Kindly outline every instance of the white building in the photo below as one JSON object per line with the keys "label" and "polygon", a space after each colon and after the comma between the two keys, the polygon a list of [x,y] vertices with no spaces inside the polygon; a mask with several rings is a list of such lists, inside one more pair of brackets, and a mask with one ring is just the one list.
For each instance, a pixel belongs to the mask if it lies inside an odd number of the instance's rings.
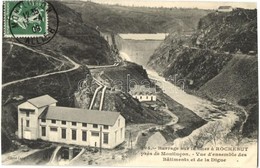
{"label": "white building", "polygon": [[23,103],[18,106],[18,137],[21,138],[34,140],[39,139],[55,142],[87,146],[107,148],[113,148],[124,142],[125,138],[125,120],[123,116],[121,116],[119,112],[113,112],[93,110],[75,108],[61,107],[56,106],[57,101],[48,95],[37,97],[29,100]]}
{"label": "white building", "polygon": [[130,88],[129,94],[134,98],[138,99],[140,102],[149,101],[156,101],[156,88],[145,87],[144,85],[136,85],[132,88]]}
{"label": "white building", "polygon": [[219,6],[218,10],[216,11],[221,12],[229,12],[233,11],[233,8],[230,6]]}

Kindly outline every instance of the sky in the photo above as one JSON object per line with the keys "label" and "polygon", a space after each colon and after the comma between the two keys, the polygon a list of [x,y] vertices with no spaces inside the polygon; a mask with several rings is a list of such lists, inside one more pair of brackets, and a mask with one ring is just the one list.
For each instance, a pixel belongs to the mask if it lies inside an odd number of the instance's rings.
{"label": "sky", "polygon": [[167,0],[90,0],[90,1],[98,3],[109,4],[117,4],[127,6],[138,6],[157,7],[176,7],[181,8],[179,7],[186,8],[194,8],[196,7],[200,9],[216,9],[220,6],[228,6],[245,8],[254,9],[256,8],[256,2],[254,1],[241,2],[233,1],[224,2],[219,0],[214,2],[215,1],[185,1]]}

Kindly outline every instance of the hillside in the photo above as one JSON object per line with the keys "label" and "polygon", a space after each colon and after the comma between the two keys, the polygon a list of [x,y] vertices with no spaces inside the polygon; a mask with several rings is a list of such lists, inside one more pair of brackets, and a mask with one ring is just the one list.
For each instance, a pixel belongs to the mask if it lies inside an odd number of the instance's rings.
{"label": "hillside", "polygon": [[65,70],[72,68],[73,66],[70,62],[61,56],[55,54],[55,56],[48,56],[34,52],[25,48],[19,46],[15,44],[3,43],[3,59],[2,68],[3,78],[2,82],[5,83],[28,77],[36,76],[38,75]]}
{"label": "hillside", "polygon": [[246,54],[250,51],[257,51],[257,19],[256,10],[237,9],[232,12],[228,13],[211,13],[206,16],[199,21],[198,26],[198,30],[196,34],[192,38],[193,44],[202,48],[206,48],[215,50],[220,51],[224,51],[232,53],[241,52]]}
{"label": "hillside", "polygon": [[153,86],[153,85],[150,81],[147,74],[146,70],[141,66],[134,63],[128,62],[124,62],[124,65],[120,67],[111,68],[101,72],[101,76],[102,80],[108,81],[111,85],[113,87],[124,92],[127,92],[127,85],[129,85],[129,87],[134,87],[133,85],[137,84],[139,85],[144,83],[145,84],[149,83],[152,88]]}
{"label": "hillside", "polygon": [[[149,66],[154,68],[160,73],[165,70],[165,67],[170,66],[177,55],[181,54],[185,49],[189,48],[195,51],[196,49],[209,50],[213,53],[224,53],[222,54],[236,53],[240,54],[241,53],[248,54],[250,50],[254,53],[258,52],[257,51],[257,41],[256,10],[249,10],[237,9],[232,12],[224,13],[211,13],[204,17],[200,19],[197,27],[197,31],[192,35],[191,39],[188,39],[175,33],[170,34],[160,46],[154,53],[151,57],[148,63]],[[159,64],[161,66],[155,66]]]}
{"label": "hillside", "polygon": [[178,85],[184,84],[177,81],[184,81],[186,90],[201,96],[217,101],[225,101],[237,105],[243,106],[249,115],[248,120],[245,125],[243,132],[244,135],[250,137],[255,134],[257,121],[253,119],[258,113],[257,106],[258,108],[258,77],[257,45],[256,10],[250,10],[239,9],[226,13],[211,13],[201,19],[198,25],[198,30],[193,34],[191,39],[186,39],[176,34],[170,34],[166,39],[154,53],[148,63],[149,67],[154,69],[169,80]]}
{"label": "hillside", "polygon": [[108,5],[98,4],[91,2],[68,2],[67,0],[66,5],[80,12],[83,20],[85,23],[95,28],[98,26],[98,29],[103,32],[126,33],[147,33],[166,32],[170,32],[174,30],[185,31],[191,31],[195,29],[199,19],[209,13],[210,11],[195,9],[159,8],[132,7],[128,7],[116,5]]}
{"label": "hillside", "polygon": [[[36,48],[42,50],[50,50],[70,57],[71,59],[80,64],[99,65],[113,64],[116,56],[110,49],[109,45],[105,40],[100,34],[100,32],[90,26],[82,20],[81,15],[77,10],[72,9],[63,4],[63,2],[51,1],[56,10],[58,14],[59,19],[59,23],[58,32],[50,42],[44,45]],[[54,19],[49,21],[55,21]]]}
{"label": "hillside", "polygon": [[59,2],[52,2],[52,3],[57,11],[59,18],[59,23],[58,32],[55,36],[49,43],[42,46],[32,48],[36,51],[51,55],[52,57],[47,57],[42,54],[37,53],[20,46],[6,43],[11,39],[3,39],[4,43],[3,44],[3,83],[10,82],[16,80],[48,73],[68,69],[72,67],[71,63],[59,55],[64,54],[76,62],[83,65],[102,65],[113,64],[117,56],[110,48],[108,44],[98,31],[90,27],[83,23],[82,19],[78,13]]}
{"label": "hillside", "polygon": [[[258,89],[257,82],[258,84],[257,73],[257,58],[248,56],[240,57],[236,56],[228,62],[221,72],[214,76],[211,80],[207,81],[204,85],[199,88],[199,91],[209,96],[210,97],[214,97],[218,99],[224,98],[234,103],[238,103],[242,104],[241,100],[251,97],[252,98],[256,98]],[[224,80],[226,82],[223,84]]]}

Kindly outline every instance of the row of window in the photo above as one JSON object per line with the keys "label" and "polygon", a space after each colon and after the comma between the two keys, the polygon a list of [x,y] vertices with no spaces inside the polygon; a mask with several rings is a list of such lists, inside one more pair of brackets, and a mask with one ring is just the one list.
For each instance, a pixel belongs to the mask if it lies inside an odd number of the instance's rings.
{"label": "row of window", "polygon": [[[26,127],[30,127],[30,121],[28,120],[26,120]],[[109,126],[107,125],[103,125],[104,130],[105,129],[109,129]],[[82,123],[82,127],[87,127],[87,123]],[[93,124],[93,128],[98,128],[98,124]],[[76,122],[72,122],[72,125],[75,126],[78,124]],[[54,124],[56,124],[56,120],[52,120],[50,121]],[[66,125],[66,121],[62,121],[62,125]],[[120,127],[120,118],[118,121],[118,127]],[[41,122],[46,122],[46,120],[44,119],[42,119]]]}
{"label": "row of window", "polygon": [[[71,139],[73,140],[77,140],[77,130],[73,130],[72,128],[71,133]],[[68,129],[62,128],[61,131],[61,137],[62,139],[66,139],[67,137],[66,130]],[[103,142],[104,144],[108,144],[108,133],[104,133],[103,136],[104,136],[103,138]],[[82,141],[87,141],[87,131],[84,131],[83,129],[82,134]],[[46,127],[41,127],[42,136],[45,137],[46,135]],[[99,137],[99,132],[91,132],[91,136],[95,136]],[[55,127],[50,127],[50,131],[56,132],[59,130]]]}
{"label": "row of window", "polygon": [[[144,96],[139,96],[139,99],[142,99],[143,97]],[[150,96],[146,96],[146,99],[148,99],[149,97]],[[153,98],[151,95],[150,99],[154,99]],[[138,97],[137,95],[136,98]]]}
{"label": "row of window", "polygon": [[[72,126],[77,126],[77,122],[71,122]],[[56,123],[57,120],[51,120],[52,125],[53,124],[57,124]],[[104,125],[103,128],[105,129],[109,129],[109,126],[108,125]],[[62,126],[63,125],[66,125],[67,122],[65,121],[61,121]],[[87,123],[82,123],[82,127],[87,127]],[[93,128],[98,128],[98,124],[93,124]],[[44,123],[46,122],[46,119],[41,119],[41,122]]]}
{"label": "row of window", "polygon": [[[26,120],[26,127],[30,127],[30,120]],[[107,125],[103,125],[104,130],[105,129],[109,129],[109,126]],[[86,123],[82,123],[82,127],[87,127],[87,124]],[[93,128],[98,128],[98,125],[97,124],[93,124]],[[72,122],[72,125],[75,126],[78,124],[76,122]],[[65,122],[64,120],[65,124],[63,123],[61,124],[66,125],[66,120]],[[54,121],[56,121],[55,119]]]}

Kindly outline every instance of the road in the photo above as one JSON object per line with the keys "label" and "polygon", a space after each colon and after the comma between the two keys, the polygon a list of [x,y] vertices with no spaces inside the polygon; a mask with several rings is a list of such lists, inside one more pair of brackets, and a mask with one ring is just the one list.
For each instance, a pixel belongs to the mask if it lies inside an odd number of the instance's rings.
{"label": "road", "polygon": [[[36,76],[30,77],[25,78],[17,80],[3,84],[2,85],[2,89],[7,86],[21,82],[27,81],[28,80],[40,78],[52,75],[64,73],[66,73],[77,69],[81,66],[75,62],[68,57],[64,55],[61,54],[62,56],[74,65],[74,67],[70,69],[56,72],[53,72],[49,73]],[[37,50],[35,50],[22,44],[13,42],[7,42],[7,43],[22,47],[27,49],[33,52],[35,52],[42,55],[46,57],[50,57],[55,58],[55,57]]]}
{"label": "road", "polygon": [[248,57],[246,56],[252,57],[253,55],[258,56],[255,54],[251,55],[249,54],[237,53],[223,52],[219,52],[219,51],[208,48],[199,48],[195,46],[189,46],[184,44],[182,47],[195,50],[208,51],[212,51],[210,52],[222,54],[235,56],[240,57]]}
{"label": "road", "polygon": [[[52,75],[58,74],[65,73],[78,69],[81,65],[77,63],[71,59],[69,57],[62,54],[59,55],[63,56],[66,59],[72,64],[74,65],[74,67],[67,70],[60,71],[48,73],[35,76],[31,77],[29,77],[17,80],[3,84],[2,83],[2,88],[6,87],[7,86],[21,82],[27,81],[28,80],[40,78]],[[5,42],[9,44],[19,46],[36,53],[40,54],[45,57],[50,57],[59,61],[61,61],[60,60],[56,58],[57,57],[41,52],[43,51],[36,50],[22,44],[14,42]],[[120,65],[120,63],[115,63],[112,65],[97,66],[93,65],[86,65],[89,69],[93,69],[106,68],[115,67]]]}
{"label": "road", "polygon": [[95,65],[86,65],[90,70],[93,69],[107,68],[109,68],[119,66],[119,63],[117,63],[119,62],[115,63],[112,65],[103,65],[99,66]]}
{"label": "road", "polygon": [[[57,74],[69,72],[74,70],[78,69],[81,65],[77,63],[71,59],[69,57],[62,54],[59,55],[63,56],[66,59],[72,64],[74,65],[74,67],[70,69],[61,71],[53,72],[39,75],[31,77],[29,77],[17,80],[3,84],[2,83],[2,88],[3,88],[10,85],[17,83],[26,81],[31,79],[35,79],[44,77]],[[36,50],[22,44],[14,42],[9,42],[9,41],[5,43],[10,43],[8,44],[19,46],[36,53],[40,54],[45,57],[50,57],[56,60],[61,61],[54,56],[41,52],[43,51]],[[120,64],[121,63],[117,62],[112,65],[94,66],[96,65],[86,65],[89,69],[93,69],[108,68],[119,66]]]}
{"label": "road", "polygon": [[172,120],[166,124],[164,125],[168,126],[176,124],[178,122],[179,118],[168,109],[168,108],[166,103],[166,107],[162,110],[172,117]]}
{"label": "road", "polygon": [[24,158],[40,150],[41,149],[33,149],[26,152],[22,152],[24,151],[22,149],[18,149],[18,150],[12,152],[6,153],[2,155],[2,164],[5,165],[10,165],[16,162],[20,161]]}

